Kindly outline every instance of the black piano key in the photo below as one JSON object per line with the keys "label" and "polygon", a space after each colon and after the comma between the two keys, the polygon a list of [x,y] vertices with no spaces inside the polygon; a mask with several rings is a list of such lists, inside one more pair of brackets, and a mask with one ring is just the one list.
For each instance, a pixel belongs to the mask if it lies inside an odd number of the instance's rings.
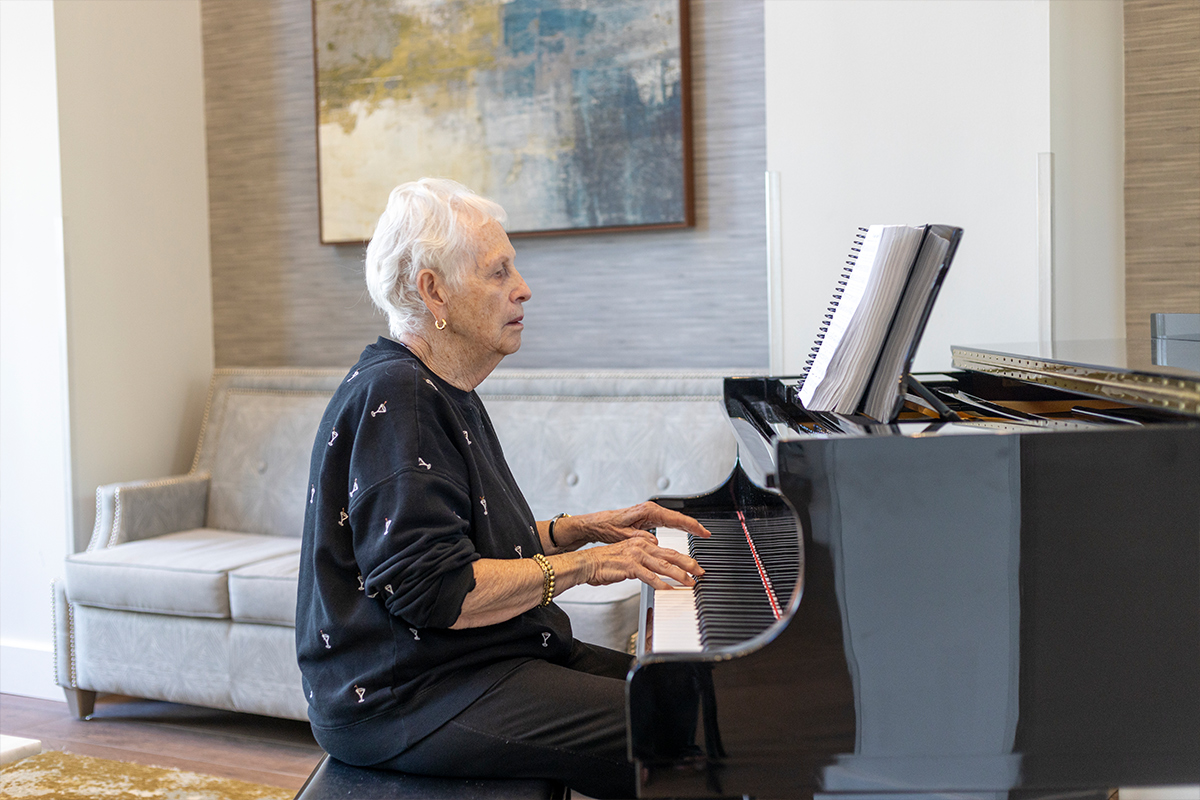
{"label": "black piano key", "polygon": [[782,610],[786,607],[800,575],[799,533],[794,517],[779,508],[744,508],[745,526],[734,516],[699,519],[714,535],[708,539],[690,538],[689,551],[706,571],[698,582],[694,594],[702,646],[706,649],[732,646],[749,639],[775,622],[775,615],[746,537],[747,529]]}

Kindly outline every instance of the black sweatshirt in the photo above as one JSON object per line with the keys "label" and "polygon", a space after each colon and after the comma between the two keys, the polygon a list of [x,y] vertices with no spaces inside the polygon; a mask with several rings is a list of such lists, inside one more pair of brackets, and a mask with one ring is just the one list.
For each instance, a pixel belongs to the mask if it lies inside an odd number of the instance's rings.
{"label": "black sweatshirt", "polygon": [[533,516],[507,466],[491,424],[477,394],[456,389],[429,370],[404,346],[382,337],[366,349],[329,402],[313,448],[300,564],[296,632],[298,657],[315,737],[327,752],[353,765],[371,765],[395,756],[455,716],[510,671],[531,658],[565,661],[572,643],[569,619],[556,605],[535,608],[498,625],[450,631],[474,582],[472,563],[479,558],[502,559],[529,558],[542,551]]}

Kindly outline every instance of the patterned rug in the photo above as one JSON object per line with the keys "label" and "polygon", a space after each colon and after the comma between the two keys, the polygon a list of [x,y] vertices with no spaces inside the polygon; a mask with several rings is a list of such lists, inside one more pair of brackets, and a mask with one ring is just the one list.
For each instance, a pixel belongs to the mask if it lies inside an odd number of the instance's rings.
{"label": "patterned rug", "polygon": [[18,800],[291,800],[296,792],[291,790],[170,769],[51,751],[23,759],[0,770],[0,798]]}

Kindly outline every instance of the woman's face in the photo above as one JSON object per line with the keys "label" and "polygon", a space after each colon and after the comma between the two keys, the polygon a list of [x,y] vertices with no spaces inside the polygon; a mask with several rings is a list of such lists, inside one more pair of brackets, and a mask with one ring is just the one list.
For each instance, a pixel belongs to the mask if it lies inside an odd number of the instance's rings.
{"label": "woman's face", "polygon": [[453,332],[464,339],[464,344],[479,357],[497,356],[502,357],[516,352],[520,347],[523,328],[523,303],[531,298],[531,291],[514,265],[515,252],[502,226],[494,220],[475,229],[474,263],[464,265],[457,285],[451,288],[448,316]]}

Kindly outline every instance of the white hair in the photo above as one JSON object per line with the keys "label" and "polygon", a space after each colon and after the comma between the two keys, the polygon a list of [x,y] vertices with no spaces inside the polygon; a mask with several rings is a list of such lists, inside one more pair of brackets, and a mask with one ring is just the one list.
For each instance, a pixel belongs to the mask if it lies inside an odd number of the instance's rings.
{"label": "white hair", "polygon": [[428,311],[417,290],[416,278],[423,269],[430,269],[453,284],[457,283],[463,267],[470,259],[470,231],[492,219],[502,224],[506,221],[505,211],[496,203],[480,196],[461,184],[449,179],[424,178],[394,187],[366,251],[365,278],[371,300],[387,315],[391,336],[398,338],[417,329],[420,320]]}

